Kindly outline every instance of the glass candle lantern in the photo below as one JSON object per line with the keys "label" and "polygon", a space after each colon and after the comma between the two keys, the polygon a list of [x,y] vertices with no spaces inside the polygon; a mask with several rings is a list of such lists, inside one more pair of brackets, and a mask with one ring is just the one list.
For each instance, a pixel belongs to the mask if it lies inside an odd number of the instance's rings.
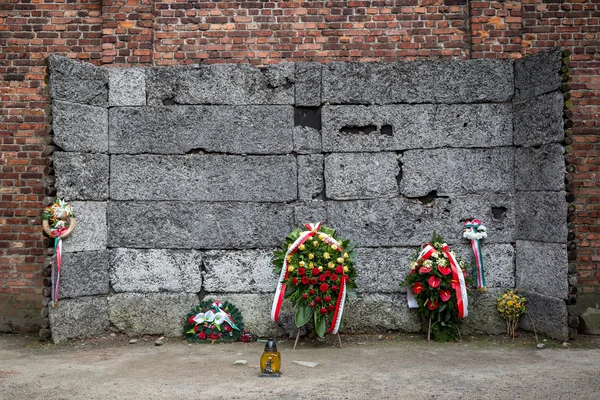
{"label": "glass candle lantern", "polygon": [[277,349],[276,343],[273,338],[269,338],[265,346],[265,348],[260,360],[261,377],[279,377],[281,374],[280,368],[281,366],[281,356]]}

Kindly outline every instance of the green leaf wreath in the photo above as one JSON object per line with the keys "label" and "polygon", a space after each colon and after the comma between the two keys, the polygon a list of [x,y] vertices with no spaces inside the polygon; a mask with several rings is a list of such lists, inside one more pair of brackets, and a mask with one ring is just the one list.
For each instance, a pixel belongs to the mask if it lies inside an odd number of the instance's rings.
{"label": "green leaf wreath", "polygon": [[236,306],[226,301],[222,303],[210,299],[201,302],[198,306],[194,307],[191,312],[187,314],[184,330],[185,337],[188,342],[213,343],[218,341],[223,342],[232,342],[240,340],[244,331],[243,316]]}
{"label": "green leaf wreath", "polygon": [[[354,294],[356,273],[355,267],[356,259],[354,249],[356,245],[347,240],[343,240],[335,235],[335,230],[324,226],[314,229],[314,235],[298,246],[294,252],[287,256],[287,277],[283,282],[286,286],[285,297],[295,305],[295,325],[300,328],[312,320],[314,324],[314,331],[320,337],[324,337],[335,313],[337,301],[340,294],[341,279],[345,279],[346,296]],[[280,250],[274,251],[274,272],[280,276],[286,257],[286,253],[306,229],[296,229],[287,236]],[[327,236],[333,238],[339,245],[330,242]]]}

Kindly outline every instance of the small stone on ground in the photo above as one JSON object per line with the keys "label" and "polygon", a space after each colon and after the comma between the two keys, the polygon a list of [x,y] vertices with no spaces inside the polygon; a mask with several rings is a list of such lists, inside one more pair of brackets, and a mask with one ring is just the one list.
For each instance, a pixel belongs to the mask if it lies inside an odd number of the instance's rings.
{"label": "small stone on ground", "polygon": [[138,340],[136,339],[131,339],[129,342],[129,344],[134,344],[138,342]]}
{"label": "small stone on ground", "polygon": [[295,361],[294,359],[293,363],[295,363],[304,366],[312,368],[316,367],[319,363],[319,362],[301,361]]}
{"label": "small stone on ground", "polygon": [[233,365],[243,365],[243,366],[247,365],[248,361],[246,360],[238,360],[234,361]]}

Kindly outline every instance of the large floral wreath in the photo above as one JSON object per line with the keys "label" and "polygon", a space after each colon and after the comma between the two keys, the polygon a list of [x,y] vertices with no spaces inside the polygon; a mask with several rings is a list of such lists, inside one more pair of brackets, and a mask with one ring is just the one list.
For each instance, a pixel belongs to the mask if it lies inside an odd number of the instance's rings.
{"label": "large floral wreath", "polygon": [[335,235],[335,230],[318,224],[305,224],[306,230],[296,229],[287,236],[281,250],[274,252],[274,270],[280,277],[272,309],[272,318],[277,322],[283,297],[288,298],[295,306],[295,322],[297,327],[302,327],[313,319],[315,333],[320,337],[324,337],[327,332],[336,334],[341,323],[346,295],[356,288],[355,279],[356,278],[354,244],[347,240],[342,240]]}
{"label": "large floral wreath", "polygon": [[190,342],[213,343],[217,341],[228,342],[239,341],[242,336],[244,328],[243,318],[240,311],[232,304],[226,301],[223,303],[211,299],[201,302],[198,306],[194,307],[191,312],[187,314],[184,330],[185,338]]}

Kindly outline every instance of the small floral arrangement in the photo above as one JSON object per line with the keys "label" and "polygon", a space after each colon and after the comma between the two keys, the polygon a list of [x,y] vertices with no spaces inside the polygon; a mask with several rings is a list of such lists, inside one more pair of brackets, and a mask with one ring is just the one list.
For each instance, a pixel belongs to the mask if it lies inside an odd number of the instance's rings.
{"label": "small floral arrangement", "polygon": [[463,237],[469,240],[479,240],[487,238],[487,228],[483,225],[481,225],[481,221],[477,220],[473,220],[471,221],[466,221],[464,225],[463,232]]}
{"label": "small floral arrangement", "polygon": [[526,305],[527,301],[525,297],[519,295],[517,289],[507,289],[502,295],[497,298],[497,311],[506,319],[507,332],[507,336],[514,338],[515,336],[515,330],[518,324],[519,317],[526,312]]}
{"label": "small floral arrangement", "polygon": [[313,319],[315,333],[320,337],[324,337],[328,333],[337,333],[341,320],[346,294],[352,293],[356,286],[355,282],[356,278],[354,244],[347,240],[343,240],[336,236],[335,230],[319,224],[306,224],[307,230],[296,229],[287,236],[281,250],[274,252],[274,270],[281,278],[280,285],[276,294],[272,312],[273,319],[277,322],[279,309],[284,296],[289,299],[295,306],[295,322],[297,327],[302,327]]}
{"label": "small floral arrangement", "polygon": [[466,272],[467,262],[456,258],[454,251],[450,250],[443,238],[434,231],[431,243],[425,243],[419,252],[415,253],[410,263],[411,269],[401,286],[407,286],[409,297],[413,296],[419,312],[428,322],[428,341],[432,335],[434,340],[457,340],[460,336],[459,327],[462,319],[467,316],[468,296],[468,286],[471,280]]}
{"label": "small floral arrangement", "polygon": [[51,230],[59,230],[67,228],[69,223],[69,218],[74,218],[74,214],[72,206],[68,203],[64,201],[57,197],[54,204],[47,206],[44,210],[41,217],[42,221],[48,221],[48,224]]}
{"label": "small floral arrangement", "polygon": [[204,343],[209,342],[213,343],[218,341],[227,342],[239,341],[245,333],[247,337],[249,332],[244,330],[243,318],[240,311],[232,304],[226,301],[222,303],[210,299],[202,302],[197,306],[187,315],[184,330],[184,334],[187,341]]}

